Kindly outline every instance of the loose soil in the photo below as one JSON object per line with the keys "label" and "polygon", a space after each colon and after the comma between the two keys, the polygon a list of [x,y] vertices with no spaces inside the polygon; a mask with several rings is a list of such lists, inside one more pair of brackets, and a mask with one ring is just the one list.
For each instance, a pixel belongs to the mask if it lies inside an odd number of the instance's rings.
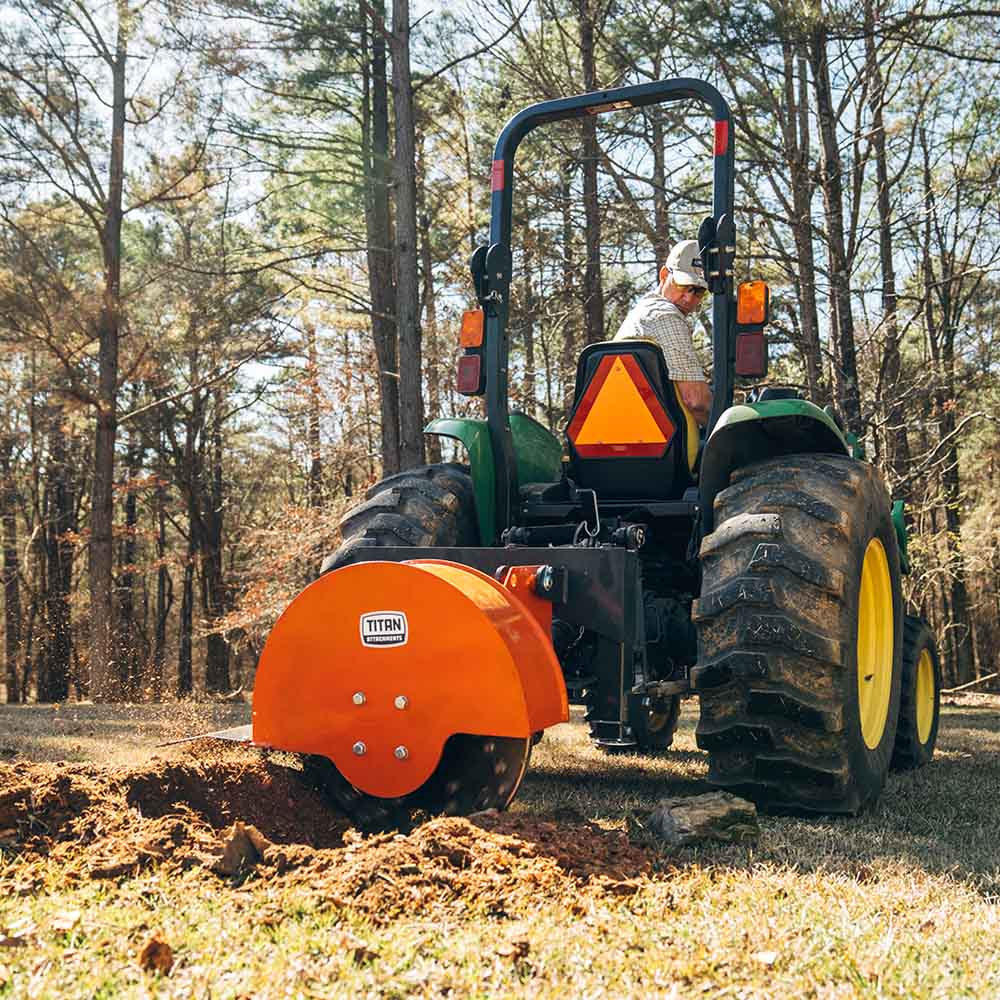
{"label": "loose soil", "polygon": [[66,880],[123,878],[150,868],[203,869],[209,876],[231,882],[270,879],[313,889],[335,905],[353,909],[378,923],[453,910],[512,916],[527,914],[539,895],[573,901],[583,894],[631,895],[651,865],[643,849],[631,845],[623,831],[608,831],[580,819],[559,821],[490,812],[467,818],[433,818],[407,834],[362,835],[309,784],[294,758],[267,759],[258,751],[200,741],[168,749],[141,766],[105,768],[94,764],[27,763],[0,764],[0,846],[18,856],[16,893],[29,893],[41,886],[52,863],[59,865]]}

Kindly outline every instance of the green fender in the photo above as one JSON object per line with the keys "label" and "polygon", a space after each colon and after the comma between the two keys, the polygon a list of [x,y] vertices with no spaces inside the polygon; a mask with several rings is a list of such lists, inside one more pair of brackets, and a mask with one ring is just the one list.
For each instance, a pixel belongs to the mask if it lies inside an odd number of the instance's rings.
{"label": "green fender", "polygon": [[702,504],[703,531],[706,535],[713,530],[714,522],[713,512],[715,496],[728,485],[731,474],[736,468],[781,455],[810,453],[852,456],[852,447],[831,416],[813,403],[799,399],[781,399],[733,406],[724,411],[705,444],[701,462],[699,482]]}
{"label": "green fender", "polygon": [[[465,447],[473,483],[481,545],[493,545],[496,537],[495,473],[487,423],[484,419],[462,418],[440,418],[428,423],[423,433],[459,440]],[[541,482],[556,482],[561,478],[562,444],[547,428],[529,416],[519,413],[511,413],[509,419],[515,454],[518,482],[522,484]]]}

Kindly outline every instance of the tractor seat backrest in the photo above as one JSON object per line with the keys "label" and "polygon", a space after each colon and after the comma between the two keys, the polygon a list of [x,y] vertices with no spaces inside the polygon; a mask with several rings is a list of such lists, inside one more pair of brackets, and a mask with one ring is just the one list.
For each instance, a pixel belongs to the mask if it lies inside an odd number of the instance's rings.
{"label": "tractor seat backrest", "polygon": [[683,405],[671,380],[661,350],[653,341],[625,340],[591,344],[582,351],[578,362],[573,409],[566,429],[570,458],[570,475],[579,486],[594,489],[604,501],[658,501],[678,499],[693,482],[693,472],[698,446],[698,428],[691,415]]}

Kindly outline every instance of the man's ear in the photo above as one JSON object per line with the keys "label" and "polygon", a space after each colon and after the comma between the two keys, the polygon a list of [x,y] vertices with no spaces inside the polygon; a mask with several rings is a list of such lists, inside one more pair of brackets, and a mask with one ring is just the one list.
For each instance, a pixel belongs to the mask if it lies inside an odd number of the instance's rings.
{"label": "man's ear", "polygon": [[665,281],[669,273],[669,268],[665,265],[660,268],[659,275],[659,280],[661,284]]}

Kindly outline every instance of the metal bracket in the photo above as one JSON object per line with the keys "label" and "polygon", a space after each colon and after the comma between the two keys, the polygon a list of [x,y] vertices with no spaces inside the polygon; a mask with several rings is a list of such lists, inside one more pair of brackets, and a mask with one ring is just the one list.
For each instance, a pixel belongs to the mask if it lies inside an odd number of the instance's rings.
{"label": "metal bracket", "polygon": [[485,309],[492,306],[494,316],[504,304],[506,291],[510,286],[512,261],[510,249],[504,244],[497,243],[490,246],[486,251],[483,259],[485,272],[486,292],[480,300]]}
{"label": "metal bracket", "polygon": [[475,250],[470,260],[470,269],[477,299],[484,306],[489,290],[489,285],[486,272],[486,263],[487,249],[486,245],[480,245]]}

